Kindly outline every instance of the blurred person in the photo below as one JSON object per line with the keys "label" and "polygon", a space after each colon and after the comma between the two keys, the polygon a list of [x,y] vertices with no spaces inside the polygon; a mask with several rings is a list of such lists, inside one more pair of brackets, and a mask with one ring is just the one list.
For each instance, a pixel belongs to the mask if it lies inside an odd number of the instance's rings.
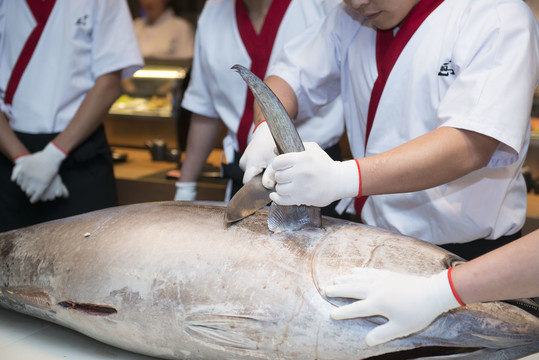
{"label": "blurred person", "polygon": [[[339,1],[331,0],[208,0],[199,19],[196,34],[194,59],[190,83],[182,101],[182,107],[192,112],[185,157],[181,167],[175,200],[192,201],[196,196],[196,182],[206,160],[215,145],[223,123],[228,130],[222,144],[227,163],[223,165],[224,175],[230,179],[225,200],[229,199],[242,185],[243,172],[237,164],[253,133],[253,114],[254,98],[239,75],[230,68],[237,63],[251,69],[259,78],[264,78],[267,68],[274,62],[277,55],[288,41],[322,19]],[[341,99],[336,100],[316,110],[308,124],[306,116],[298,115],[293,120],[302,139],[317,142],[332,158],[340,159],[339,140],[344,130]],[[266,123],[254,132],[273,142]]]}
{"label": "blurred person", "polygon": [[176,15],[170,6],[171,0],[139,0],[140,5],[145,15],[134,19],[134,25],[136,34],[142,54],[144,58],[169,59],[185,59],[192,58],[194,46],[194,30],[192,25],[185,19]]}
{"label": "blurred person", "polygon": [[137,43],[130,14],[124,0],[48,1],[28,0],[24,1],[0,1],[0,153],[0,232],[46,221],[117,205],[117,196],[110,149],[106,139],[102,122],[109,108],[121,92],[120,81],[142,67],[143,61]]}

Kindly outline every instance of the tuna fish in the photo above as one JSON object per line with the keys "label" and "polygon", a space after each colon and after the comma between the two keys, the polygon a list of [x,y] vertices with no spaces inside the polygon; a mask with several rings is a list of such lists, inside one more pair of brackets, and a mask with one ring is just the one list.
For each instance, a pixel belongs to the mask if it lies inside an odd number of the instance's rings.
{"label": "tuna fish", "polygon": [[[473,304],[442,315],[424,331],[374,347],[368,347],[363,340],[367,332],[385,320],[378,317],[334,322],[329,316],[330,309],[348,300],[326,298],[322,289],[338,276],[348,274],[354,267],[372,267],[425,276],[456,265],[462,260],[438,247],[422,241],[355,223],[324,217],[320,227],[317,219],[295,226],[303,217],[313,219],[319,212],[313,209],[272,206],[269,216],[264,210],[235,223],[224,222],[226,208],[174,202],[162,202],[111,208],[0,234],[0,306],[66,326],[105,343],[135,352],[165,359],[404,359],[429,357],[459,359],[513,359],[539,352],[539,310],[534,303],[524,300],[511,304],[500,302]],[[298,151],[303,148],[300,140],[289,127],[290,120],[268,89],[245,69],[238,67],[239,72],[253,91],[263,110],[280,151]]]}
{"label": "tuna fish", "polygon": [[424,331],[375,347],[368,347],[363,340],[367,332],[385,320],[378,317],[340,321],[331,320],[329,310],[347,300],[325,298],[322,288],[331,284],[334,278],[348,273],[355,267],[370,267],[428,276],[458,263],[459,258],[432,244],[378,229],[342,220],[323,218],[322,228],[272,233],[267,228],[267,211],[263,210],[235,224],[224,223],[225,207],[169,202],[161,202],[117,207],[41,224],[0,234],[0,306],[60,324],[108,344],[139,353],[165,359],[404,359],[439,355],[453,359],[512,359],[539,352],[539,320],[536,306],[523,302],[529,309],[502,302],[472,304],[441,316]]}

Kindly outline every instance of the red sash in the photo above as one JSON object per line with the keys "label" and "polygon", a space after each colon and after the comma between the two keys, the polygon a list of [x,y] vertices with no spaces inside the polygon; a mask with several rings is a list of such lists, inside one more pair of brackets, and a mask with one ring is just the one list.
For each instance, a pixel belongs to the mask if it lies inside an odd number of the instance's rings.
{"label": "red sash", "polygon": [[[388,78],[397,60],[408,42],[423,22],[444,0],[421,0],[410,12],[402,24],[395,37],[393,35],[393,30],[378,30],[376,41],[376,57],[378,73],[378,77],[375,82],[371,95],[368,112],[365,145],[366,148],[381,96],[385,87]],[[357,215],[360,215],[368,196],[362,196],[356,199],[354,204]]]}
{"label": "red sash", "polygon": [[41,0],[26,0],[27,4],[31,11],[37,23],[37,24],[29,36],[16,62],[9,79],[4,100],[5,104],[12,104],[13,97],[16,91],[23,74],[34,52],[49,17],[55,4],[56,0],[49,0],[45,1]]}
{"label": "red sash", "polygon": [[[235,12],[238,29],[244,45],[250,57],[252,62],[250,70],[261,79],[264,78],[272,51],[274,43],[279,27],[289,5],[292,0],[274,0],[269,9],[262,28],[260,34],[257,34],[251,22],[246,8],[242,0],[236,0]],[[237,138],[239,145],[239,151],[241,155],[246,148],[249,131],[253,123],[254,110],[253,112],[254,97],[249,89],[247,89],[246,101],[243,114],[241,118],[237,134]]]}

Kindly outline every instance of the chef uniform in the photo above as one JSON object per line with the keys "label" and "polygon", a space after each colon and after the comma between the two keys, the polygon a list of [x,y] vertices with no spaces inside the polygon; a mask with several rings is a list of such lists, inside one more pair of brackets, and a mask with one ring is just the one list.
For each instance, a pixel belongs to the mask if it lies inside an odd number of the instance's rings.
{"label": "chef uniform", "polygon": [[[69,124],[89,90],[93,87],[96,79],[102,75],[121,70],[123,78],[130,76],[143,65],[128,8],[124,1],[113,0],[101,1],[90,0],[80,1],[28,0],[24,1],[0,1],[0,107],[18,137],[31,152],[39,151]],[[63,162],[59,173],[69,192],[69,198],[31,204],[23,191],[9,179],[13,168],[12,160],[0,155],[0,224],[2,229],[28,225],[27,221],[38,222],[68,216],[117,204],[116,188],[112,168],[112,159],[102,125],[84,142],[71,152]]]}
{"label": "chef uniform", "polygon": [[398,29],[377,32],[366,18],[344,5],[337,7],[317,29],[303,34],[287,45],[283,55],[267,75],[276,75],[287,81],[297,94],[300,116],[309,117],[312,109],[332,100],[336,94],[342,94],[347,132],[353,156],[359,158],[384,152],[443,126],[473,131],[497,139],[500,143],[487,166],[449,183],[426,190],[400,194],[374,195],[356,203],[365,223],[439,244],[468,242],[477,239],[494,239],[517,233],[523,225],[526,215],[526,188],[520,169],[525,158],[530,136],[530,112],[533,94],[538,78],[539,58],[538,25],[530,10],[521,0],[502,0],[494,2],[489,0],[422,0],[412,11]]}
{"label": "chef uniform", "polygon": [[[261,33],[257,35],[248,16],[245,6],[241,0],[208,0],[198,21],[195,43],[195,52],[190,83],[182,101],[182,107],[192,112],[208,117],[221,119],[229,130],[223,141],[224,154],[230,166],[225,166],[225,173],[231,177],[235,177],[236,184],[242,185],[242,173],[238,174],[239,168],[237,164],[249,140],[253,130],[253,98],[246,85],[238,74],[230,69],[234,64],[240,64],[248,68],[261,78],[265,77],[267,66],[273,63],[279,51],[286,42],[319,20],[340,1],[332,0],[274,0],[269,10]],[[307,125],[307,118],[297,117],[294,121],[302,140],[316,142],[330,153],[334,151],[338,152],[338,142],[344,130],[343,109],[339,98],[317,110]],[[229,185],[227,199],[231,196]]]}

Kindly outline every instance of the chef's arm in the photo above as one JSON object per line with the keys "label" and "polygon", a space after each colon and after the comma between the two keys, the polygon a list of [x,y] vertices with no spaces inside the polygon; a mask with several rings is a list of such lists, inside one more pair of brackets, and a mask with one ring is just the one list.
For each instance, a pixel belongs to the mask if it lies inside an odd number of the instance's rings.
{"label": "chef's arm", "polygon": [[[263,81],[268,85],[268,86],[275,94],[277,96],[292,119],[296,116],[298,110],[298,106],[296,94],[287,82],[281,78],[276,76],[270,76]],[[264,120],[264,117],[256,101],[255,100],[254,109],[254,122],[256,126],[260,121]]]}
{"label": "chef's arm", "polygon": [[121,72],[117,71],[100,76],[85,97],[69,125],[54,139],[54,143],[56,144],[67,153],[69,153],[89,137],[98,127],[103,121],[111,106],[114,102],[121,94]]}
{"label": "chef's arm", "polygon": [[[475,132],[448,127],[442,127],[386,152],[365,158],[359,159],[362,184],[362,194],[367,195],[410,192],[429,188],[452,181],[487,165],[499,142],[492,138]],[[285,80],[276,76],[270,76],[265,81],[281,101],[291,117],[295,116],[298,110],[297,96]],[[264,119],[259,108],[255,105],[255,124]]]}
{"label": "chef's arm", "polygon": [[402,193],[426,189],[450,182],[487,165],[499,142],[492,138],[475,132],[448,127],[442,127],[383,153],[359,159],[363,195]]}
{"label": "chef's arm", "polygon": [[521,238],[471,261],[458,266],[453,269],[452,278],[455,289],[465,304],[478,302],[536,297],[539,293],[539,262],[537,258],[539,251],[539,229]]}
{"label": "chef's arm", "polygon": [[8,121],[2,112],[0,110],[0,150],[8,159],[12,160],[21,155],[29,153],[29,151],[17,137],[9,125]]}
{"label": "chef's arm", "polygon": [[215,146],[222,127],[222,123],[219,119],[204,116],[196,113],[192,113],[189,129],[185,158],[182,164],[181,171],[180,182],[196,182],[208,157]]}

